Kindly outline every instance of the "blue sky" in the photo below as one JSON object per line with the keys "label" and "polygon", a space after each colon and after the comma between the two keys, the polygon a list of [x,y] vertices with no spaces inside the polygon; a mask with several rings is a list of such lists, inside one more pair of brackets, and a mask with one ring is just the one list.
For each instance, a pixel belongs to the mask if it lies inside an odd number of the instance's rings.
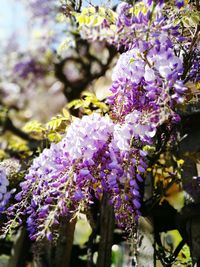
{"label": "blue sky", "polygon": [[21,4],[19,0],[0,0],[1,2],[0,15],[0,40],[4,40],[9,37],[11,33],[15,33],[17,35],[21,38],[22,37],[24,38],[23,34],[24,35],[26,31],[26,16],[25,11],[22,4]]}

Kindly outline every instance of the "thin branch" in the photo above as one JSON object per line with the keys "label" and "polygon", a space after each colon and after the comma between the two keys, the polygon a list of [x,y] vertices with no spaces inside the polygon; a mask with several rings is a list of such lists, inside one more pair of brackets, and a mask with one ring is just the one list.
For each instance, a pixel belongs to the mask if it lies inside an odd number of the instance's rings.
{"label": "thin branch", "polygon": [[192,63],[192,57],[194,49],[195,46],[199,38],[200,25],[198,25],[195,32],[193,39],[190,46],[188,54],[185,55],[184,62],[184,71],[182,75],[182,80],[184,80],[185,79],[188,72],[191,67]]}
{"label": "thin branch", "polygon": [[46,139],[38,140],[33,138],[28,134],[15,126],[12,121],[9,117],[8,115],[5,120],[2,124],[3,126],[3,130],[4,132],[8,131],[13,133],[15,135],[28,142],[28,145],[30,149],[34,151],[35,150],[39,147],[43,147],[44,144],[48,145],[48,141]]}
{"label": "thin branch", "polygon": [[15,135],[29,142],[34,142],[39,141],[33,138],[29,135],[20,129],[15,126],[9,117],[8,116],[4,124],[4,131],[9,131],[13,133]]}

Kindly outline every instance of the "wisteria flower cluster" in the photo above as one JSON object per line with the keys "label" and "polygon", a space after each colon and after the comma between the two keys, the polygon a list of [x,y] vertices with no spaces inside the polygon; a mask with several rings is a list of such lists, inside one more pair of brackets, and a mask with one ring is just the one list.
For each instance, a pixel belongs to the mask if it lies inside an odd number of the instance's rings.
{"label": "wisteria flower cluster", "polygon": [[109,116],[102,117],[95,113],[89,116],[85,116],[81,119],[76,119],[69,128],[66,135],[60,143],[51,145],[50,149],[46,149],[35,159],[26,176],[25,181],[21,183],[21,191],[16,196],[17,203],[9,207],[7,211],[8,215],[11,219],[5,229],[22,222],[22,215],[28,215],[27,223],[31,239],[39,239],[46,236],[50,239],[52,238],[51,232],[53,228],[59,221],[60,217],[72,218],[81,206],[87,205],[93,201],[91,196],[101,199],[103,192],[108,192],[116,212],[116,218],[119,224],[127,228],[130,227],[139,214],[140,202],[140,196],[138,183],[143,181],[142,175],[145,171],[147,167],[146,158],[147,153],[141,149],[137,148],[130,149],[131,135],[126,138],[127,146],[121,146],[120,141],[123,137],[119,133],[119,125],[113,123]]}
{"label": "wisteria flower cluster", "polygon": [[[15,197],[17,202],[6,209],[9,220],[4,229],[6,233],[26,219],[31,239],[38,240],[46,237],[51,240],[53,231],[59,223],[61,218],[68,220],[72,219],[80,210],[86,209],[88,205],[92,204],[95,198],[101,200],[104,193],[108,195],[110,202],[114,209],[117,224],[129,232],[141,213],[142,195],[141,189],[149,164],[150,154],[148,148],[156,146],[156,140],[160,127],[165,126],[166,132],[181,120],[176,112],[176,107],[185,101],[185,93],[187,89],[181,79],[183,71],[183,59],[175,53],[174,36],[180,35],[177,27],[170,26],[162,15],[162,1],[146,1],[139,3],[144,6],[145,11],[132,16],[130,12],[134,7],[122,2],[117,9],[118,15],[116,20],[117,34],[112,44],[118,43],[119,47],[124,47],[113,72],[113,81],[111,89],[112,94],[108,99],[111,111],[109,115],[102,116],[96,113],[74,120],[67,130],[66,134],[60,143],[52,144],[49,149],[45,149],[34,161],[21,185],[21,190]],[[103,20],[101,26],[109,27],[109,23]],[[132,31],[138,33],[133,36]],[[83,35],[87,38],[87,34]]]}
{"label": "wisteria flower cluster", "polygon": [[[164,111],[167,117],[165,119],[171,115],[173,116],[173,109],[176,105],[184,102],[184,93],[188,90],[180,79],[183,69],[182,60],[176,56],[173,50],[173,45],[166,33],[162,33],[153,41],[140,41],[131,49],[121,55],[113,72],[113,84],[111,89],[113,94],[109,99],[109,103],[113,105],[113,109],[117,117],[121,117],[136,109],[140,111],[142,110],[149,113],[153,113],[153,117],[155,118],[155,112],[159,118],[153,123],[157,124],[160,119],[163,122],[161,117]],[[123,102],[123,106],[119,104]],[[169,112],[165,112],[166,108]],[[162,103],[166,105],[161,105]]]}
{"label": "wisteria flower cluster", "polygon": [[1,165],[0,168],[0,215],[1,213],[4,209],[5,209],[6,205],[8,202],[11,196],[11,194],[8,190],[9,181],[8,181],[5,168],[4,169]]}

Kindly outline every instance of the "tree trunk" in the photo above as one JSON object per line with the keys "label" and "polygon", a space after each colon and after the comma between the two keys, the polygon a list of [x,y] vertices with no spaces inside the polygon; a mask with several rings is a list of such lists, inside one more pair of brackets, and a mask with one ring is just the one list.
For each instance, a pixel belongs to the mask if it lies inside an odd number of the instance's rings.
{"label": "tree trunk", "polygon": [[18,233],[18,237],[17,237],[13,247],[10,259],[8,265],[8,267],[17,267],[15,266],[25,267],[27,262],[27,258],[29,253],[31,243],[28,237],[28,236],[27,232],[25,228],[22,228]]}
{"label": "tree trunk", "polygon": [[113,207],[109,203],[107,194],[104,194],[102,201],[101,207],[100,224],[100,240],[98,254],[97,267],[110,267],[111,265],[112,247],[113,241],[114,221],[114,214]]}
{"label": "tree trunk", "polygon": [[71,221],[73,222],[67,223],[62,223],[60,229],[58,243],[55,245],[57,246],[52,248],[55,249],[55,255],[53,260],[52,261],[52,267],[70,267],[70,259],[73,243],[76,220]]}

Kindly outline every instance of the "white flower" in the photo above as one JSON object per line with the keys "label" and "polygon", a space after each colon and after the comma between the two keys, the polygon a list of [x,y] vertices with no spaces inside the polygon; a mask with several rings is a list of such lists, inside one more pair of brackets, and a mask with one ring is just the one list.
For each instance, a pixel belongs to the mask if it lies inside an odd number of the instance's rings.
{"label": "white flower", "polygon": [[154,72],[153,69],[151,69],[147,64],[145,67],[145,72],[144,77],[147,82],[151,82],[155,81],[156,77]]}

